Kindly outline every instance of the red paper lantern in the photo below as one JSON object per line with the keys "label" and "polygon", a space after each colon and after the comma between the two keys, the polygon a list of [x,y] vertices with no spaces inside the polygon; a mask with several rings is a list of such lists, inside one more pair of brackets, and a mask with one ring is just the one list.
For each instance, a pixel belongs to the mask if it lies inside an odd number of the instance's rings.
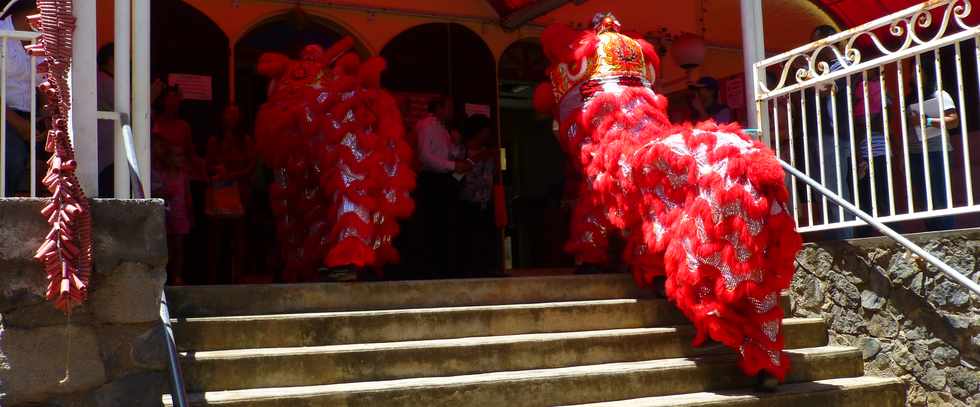
{"label": "red paper lantern", "polygon": [[670,50],[675,61],[684,69],[692,69],[701,65],[704,61],[706,50],[705,42],[703,38],[694,34],[686,33],[679,36],[674,40]]}

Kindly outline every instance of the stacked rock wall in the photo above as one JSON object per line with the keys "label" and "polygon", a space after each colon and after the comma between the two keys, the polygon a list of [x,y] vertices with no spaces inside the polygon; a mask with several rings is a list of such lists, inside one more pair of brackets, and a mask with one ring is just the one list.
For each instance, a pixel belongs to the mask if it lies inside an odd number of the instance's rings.
{"label": "stacked rock wall", "polygon": [[168,390],[166,349],[159,314],[160,294],[166,279],[166,236],[162,200],[137,201],[95,200],[92,204],[94,229],[95,263],[89,300],[71,314],[70,321],[44,298],[46,283],[41,267],[32,257],[49,228],[40,214],[43,202],[35,199],[0,199],[0,405],[12,406],[25,404],[47,406],[160,406],[160,395]]}
{"label": "stacked rock wall", "polygon": [[[858,347],[863,351],[867,374],[902,377],[909,385],[910,406],[980,406],[980,299],[944,276],[936,269],[888,238],[865,239],[807,244],[798,257],[797,274],[792,286],[794,315],[804,317],[823,317],[828,321],[832,343]],[[910,239],[976,281],[980,281],[980,229],[913,235]]]}

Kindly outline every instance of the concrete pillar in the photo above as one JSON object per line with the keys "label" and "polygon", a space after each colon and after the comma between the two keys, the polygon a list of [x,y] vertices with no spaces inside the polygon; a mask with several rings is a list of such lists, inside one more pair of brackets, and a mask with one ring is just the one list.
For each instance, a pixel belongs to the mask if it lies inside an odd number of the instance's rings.
{"label": "concrete pillar", "polygon": [[762,0],[740,0],[743,52],[746,93],[745,91],[747,114],[747,127],[765,130],[767,126],[767,116],[765,111],[758,112],[756,103],[757,85],[756,72],[754,68],[754,63],[765,59],[765,51],[763,30],[762,5]]}
{"label": "concrete pillar", "polygon": [[151,91],[150,64],[150,31],[151,23],[150,0],[133,0],[132,48],[133,52],[132,105],[133,136],[142,190],[142,196],[150,197],[151,176],[150,135],[151,129],[150,124],[151,104],[150,95]]}
{"label": "concrete pillar", "polygon": [[73,43],[73,59],[71,68],[70,83],[72,103],[70,114],[69,134],[75,151],[77,166],[76,174],[87,196],[98,197],[98,158],[97,115],[97,63],[95,57],[97,50],[96,27],[96,1],[82,1],[74,3],[73,11],[76,19]]}
{"label": "concrete pillar", "polygon": [[[114,18],[115,22],[114,55],[114,110],[120,114],[120,126],[129,124],[131,109],[131,17],[131,0],[115,0]],[[130,198],[130,173],[122,131],[117,131],[114,140],[114,194],[116,198],[125,199]]]}

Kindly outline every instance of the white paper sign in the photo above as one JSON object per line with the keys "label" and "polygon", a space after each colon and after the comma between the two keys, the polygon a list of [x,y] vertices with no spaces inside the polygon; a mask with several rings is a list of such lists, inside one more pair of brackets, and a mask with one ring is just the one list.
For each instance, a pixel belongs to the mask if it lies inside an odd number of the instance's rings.
{"label": "white paper sign", "polygon": [[471,104],[467,103],[464,107],[467,118],[477,114],[481,114],[490,117],[490,105]]}
{"label": "white paper sign", "polygon": [[177,86],[181,91],[183,98],[187,100],[212,101],[212,80],[211,76],[187,74],[170,74],[168,78],[168,84],[171,86]]}

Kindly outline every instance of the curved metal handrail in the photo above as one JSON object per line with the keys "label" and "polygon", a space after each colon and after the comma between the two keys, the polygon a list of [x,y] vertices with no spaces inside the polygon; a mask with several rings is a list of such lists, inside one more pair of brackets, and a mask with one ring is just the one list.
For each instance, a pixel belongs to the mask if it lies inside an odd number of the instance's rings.
{"label": "curved metal handrail", "polygon": [[173,333],[165,291],[161,293],[160,312],[160,317],[164,327],[165,343],[167,348],[167,352],[171,385],[171,395],[172,405],[178,407],[188,407],[186,390]]}

